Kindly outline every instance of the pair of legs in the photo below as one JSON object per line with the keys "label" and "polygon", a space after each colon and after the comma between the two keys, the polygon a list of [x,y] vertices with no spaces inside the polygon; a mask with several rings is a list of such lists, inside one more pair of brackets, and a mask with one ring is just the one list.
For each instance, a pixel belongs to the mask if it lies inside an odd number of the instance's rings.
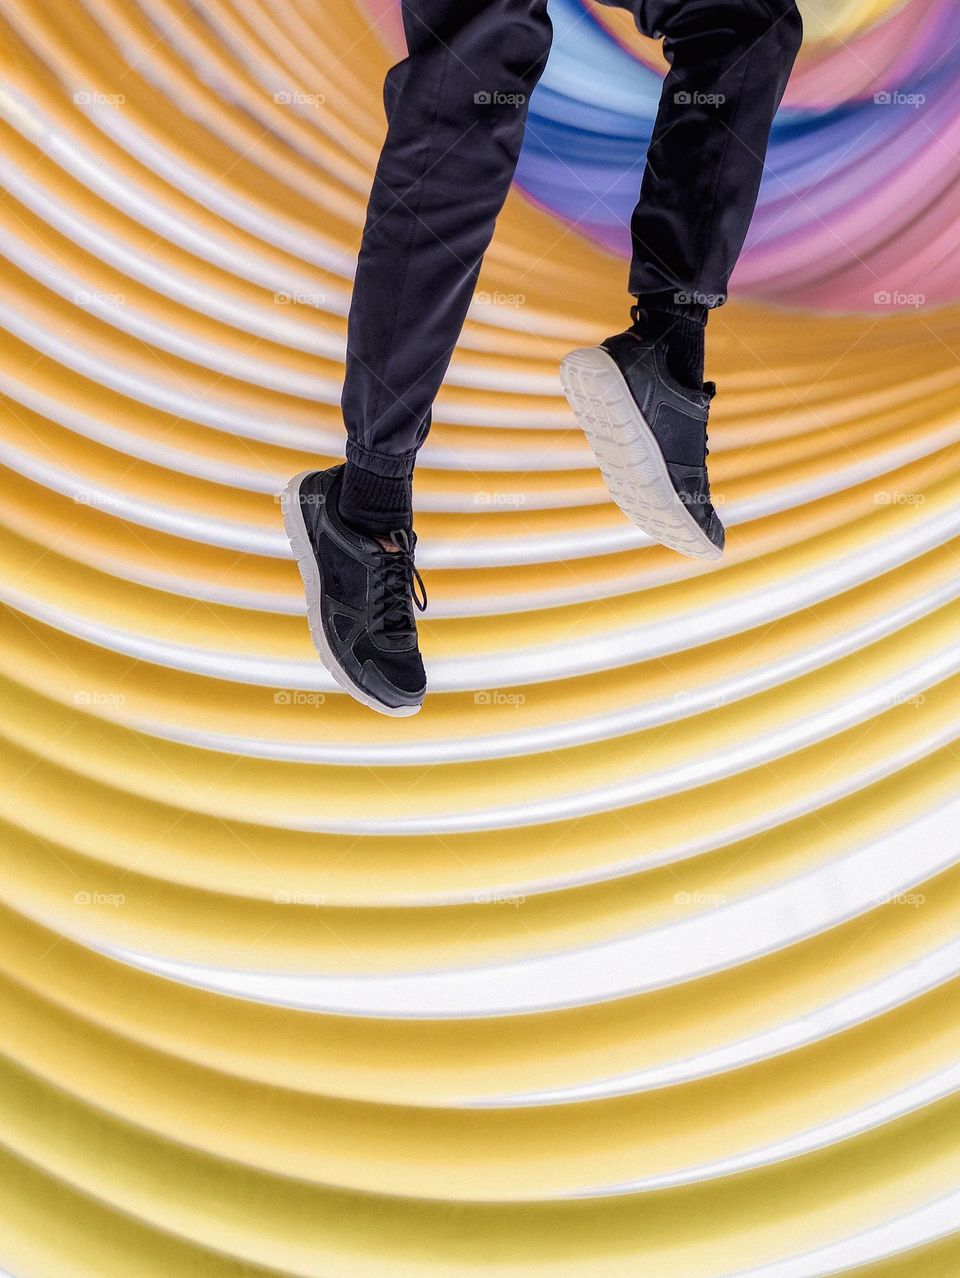
{"label": "pair of legs", "polygon": [[[370,198],[350,313],[342,408],[349,441],[340,507],[352,525],[384,535],[411,522],[411,483],[416,454],[429,430],[432,406],[462,328],[486,249],[515,171],[526,123],[528,102],[545,66],[552,35],[546,0],[402,0],[408,56],[387,75],[384,95],[389,127]],[[800,44],[803,28],[794,0],[601,0],[631,11],[641,32],[664,36],[669,63],[632,227],[633,253],[628,289],[644,309],[672,317],[689,333],[705,323],[708,308],[722,303],[755,207],[770,129]]]}
{"label": "pair of legs", "polygon": [[[284,520],[305,586],[308,622],[319,657],[337,683],[360,702],[385,715],[402,716],[418,712],[427,688],[413,608],[427,605],[414,560],[411,485],[415,456],[429,429],[432,406],[461,330],[488,242],[514,173],[525,126],[528,100],[546,62],[552,32],[544,0],[402,0],[409,56],[388,74],[385,96],[390,127],[372,191],[351,309],[343,409],[348,435],[346,465],[296,475],[284,493]],[[642,31],[664,34],[670,62],[632,229],[634,250],[628,289],[638,298],[633,327],[596,347],[572,351],[560,365],[561,382],[615,502],[632,521],[661,544],[705,560],[721,557],[725,531],[711,500],[706,467],[707,422],[714,386],[703,382],[703,327],[709,307],[721,303],[755,206],[770,127],[800,43],[801,25],[794,0],[603,0],[630,9]]]}

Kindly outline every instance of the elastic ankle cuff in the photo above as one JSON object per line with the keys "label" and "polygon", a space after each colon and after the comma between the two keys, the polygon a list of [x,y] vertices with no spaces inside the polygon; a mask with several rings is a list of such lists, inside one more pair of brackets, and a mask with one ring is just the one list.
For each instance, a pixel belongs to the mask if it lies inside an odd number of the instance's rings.
{"label": "elastic ankle cuff", "polygon": [[402,528],[409,529],[412,525],[412,482],[409,476],[395,477],[383,476],[354,464],[348,460],[345,467],[338,504],[339,513],[346,523],[359,531],[387,535]]}
{"label": "elastic ankle cuff", "polygon": [[695,322],[702,326],[706,325],[709,312],[708,307],[701,303],[683,300],[687,295],[679,293],[655,293],[636,295],[636,307],[640,310],[653,310],[679,318]]}

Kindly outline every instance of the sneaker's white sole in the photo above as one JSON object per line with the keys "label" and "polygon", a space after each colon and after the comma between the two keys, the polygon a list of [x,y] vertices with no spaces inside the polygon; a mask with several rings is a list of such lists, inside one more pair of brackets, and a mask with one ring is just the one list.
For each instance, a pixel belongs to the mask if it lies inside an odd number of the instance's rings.
{"label": "sneaker's white sole", "polygon": [[658,542],[685,555],[705,560],[719,560],[723,555],[700,528],[676,493],[656,438],[643,417],[616,362],[604,349],[598,347],[577,349],[563,358],[559,374],[567,399],[594,452],[601,474],[616,504],[630,520]]}
{"label": "sneaker's white sole", "polygon": [[305,477],[314,471],[306,470],[291,479],[281,495],[281,508],[286,532],[303,582],[310,634],[321,663],[342,689],[357,701],[378,713],[392,717],[408,717],[420,711],[421,705],[391,707],[372,697],[354,684],[338,661],[326,638],[322,623],[321,612],[322,582],[303,516],[300,498],[300,486]]}

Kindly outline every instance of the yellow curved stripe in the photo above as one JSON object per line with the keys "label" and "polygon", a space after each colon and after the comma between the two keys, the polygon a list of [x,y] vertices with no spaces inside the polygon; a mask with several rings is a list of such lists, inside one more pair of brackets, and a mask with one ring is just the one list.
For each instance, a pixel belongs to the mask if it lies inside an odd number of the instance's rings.
{"label": "yellow curved stripe", "polygon": [[[314,660],[275,496],[291,473],[342,455],[338,402],[351,274],[382,123],[383,45],[358,6],[289,0],[85,0],[65,16],[54,0],[9,0],[1,20],[0,370],[0,688],[0,875],[0,1268],[13,1278],[267,1278],[631,1277],[950,1278],[959,1271],[957,730],[960,704],[956,308],[876,318],[810,315],[733,303],[711,320],[710,372],[721,385],[711,437],[714,483],[730,532],[723,565],[711,571],[645,542],[613,508],[561,395],[555,367],[569,347],[604,336],[623,291],[622,266],[515,195],[510,197],[418,471],[418,526],[432,606],[421,629],[433,690],[421,716],[387,724],[343,696]],[[804,9],[809,40],[847,40],[895,7],[862,1]]]}

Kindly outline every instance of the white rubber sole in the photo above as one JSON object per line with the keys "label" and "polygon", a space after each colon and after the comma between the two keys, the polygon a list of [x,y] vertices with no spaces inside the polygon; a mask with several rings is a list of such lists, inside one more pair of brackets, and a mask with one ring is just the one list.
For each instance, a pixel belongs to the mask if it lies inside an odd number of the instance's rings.
{"label": "white rubber sole", "polygon": [[677,495],[656,439],[642,415],[615,360],[601,347],[575,349],[561,361],[560,377],[566,397],[594,453],[602,475],[612,497],[623,513],[637,526],[661,544],[688,556],[704,560],[719,560],[723,552],[710,541]]}
{"label": "white rubber sole", "polygon": [[305,477],[314,472],[308,469],[291,479],[281,495],[281,507],[285,529],[296,560],[304,588],[310,634],[321,663],[341,688],[358,702],[381,714],[392,717],[408,717],[417,713],[422,705],[391,707],[372,697],[354,684],[337,660],[325,636],[321,616],[322,582],[303,517],[300,499],[300,485]]}

